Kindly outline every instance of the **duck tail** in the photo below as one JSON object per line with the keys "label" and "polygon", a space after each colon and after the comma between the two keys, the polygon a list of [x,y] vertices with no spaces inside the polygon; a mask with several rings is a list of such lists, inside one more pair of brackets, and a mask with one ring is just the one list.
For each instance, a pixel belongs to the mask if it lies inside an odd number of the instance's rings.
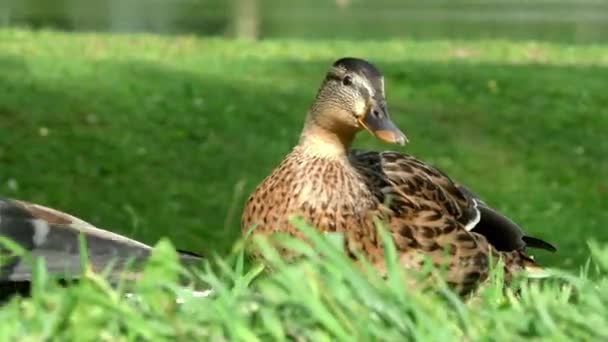
{"label": "duck tail", "polygon": [[513,251],[508,253],[508,256],[505,261],[507,269],[512,273],[519,272],[523,271],[524,276],[528,278],[535,279],[539,279],[546,278],[550,277],[550,273],[544,268],[539,265],[532,257],[527,255],[522,251]]}

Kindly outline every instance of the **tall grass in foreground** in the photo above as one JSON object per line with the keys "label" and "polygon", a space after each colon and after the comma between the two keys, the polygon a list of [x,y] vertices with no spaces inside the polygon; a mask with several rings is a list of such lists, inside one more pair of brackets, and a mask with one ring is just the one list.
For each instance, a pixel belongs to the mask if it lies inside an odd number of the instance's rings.
{"label": "tall grass in foreground", "polygon": [[[300,227],[312,244],[289,238],[280,239],[282,246],[302,254],[304,258],[296,263],[286,263],[266,240],[256,240],[272,271],[262,272],[260,266],[247,266],[242,248],[236,248],[231,257],[206,261],[188,277],[189,286],[180,285],[179,278],[188,273],[179,266],[176,252],[167,240],[159,242],[140,279],[136,282],[112,288],[102,275],[86,271],[82,281],[68,288],[57,286],[45,273],[43,267],[38,267],[31,299],[14,298],[0,310],[0,337],[3,341],[30,340],[42,341],[52,337],[62,340],[95,341],[158,340],[231,340],[244,341],[281,340],[346,341],[419,339],[423,341],[470,340],[516,340],[526,338],[546,340],[599,340],[608,338],[608,288],[605,278],[608,267],[608,250],[591,245],[592,261],[581,276],[555,271],[552,279],[541,282],[519,281],[510,289],[503,292],[500,273],[495,272],[490,282],[471,300],[465,302],[440,284],[432,289],[416,290],[406,285],[408,277],[397,265],[394,249],[386,248],[387,274],[386,278],[356,266],[343,254],[340,236],[323,236],[308,228]],[[190,289],[201,285],[213,288],[212,294],[204,298],[194,296]],[[594,281],[587,274],[593,271]]]}

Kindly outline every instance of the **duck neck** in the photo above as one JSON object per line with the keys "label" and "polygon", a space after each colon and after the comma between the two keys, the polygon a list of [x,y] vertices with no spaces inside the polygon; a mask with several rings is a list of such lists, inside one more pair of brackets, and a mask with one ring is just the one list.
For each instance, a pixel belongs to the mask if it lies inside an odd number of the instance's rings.
{"label": "duck neck", "polygon": [[341,129],[330,123],[320,120],[319,116],[313,115],[310,112],[307,118],[299,140],[298,147],[303,150],[308,154],[318,157],[333,159],[346,159],[349,150],[356,132],[351,129]]}

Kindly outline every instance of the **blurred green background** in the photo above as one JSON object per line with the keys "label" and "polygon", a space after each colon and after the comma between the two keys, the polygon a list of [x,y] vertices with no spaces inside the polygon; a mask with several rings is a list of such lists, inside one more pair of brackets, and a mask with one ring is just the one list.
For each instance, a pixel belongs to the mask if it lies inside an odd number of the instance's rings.
{"label": "blurred green background", "polygon": [[[94,2],[74,0],[4,0],[0,5],[0,194],[46,205],[74,214],[97,225],[153,244],[161,236],[170,236],[178,247],[204,253],[226,250],[238,235],[240,209],[248,194],[291,148],[297,140],[303,117],[329,64],[345,54],[370,59],[386,73],[389,107],[396,121],[410,137],[411,145],[399,149],[432,163],[471,188],[534,235],[556,243],[559,254],[538,253],[537,258],[556,266],[578,268],[586,259],[587,239],[606,241],[608,174],[608,69],[608,2],[599,1],[335,1],[107,0]],[[362,134],[357,147],[395,149]]]}
{"label": "blurred green background", "polygon": [[416,38],[420,39],[443,38],[475,39],[479,38],[538,39],[565,42],[602,42],[608,40],[608,2],[597,0],[435,0],[428,1],[394,0],[292,0],[288,1],[274,0],[100,0],[96,1],[74,0],[2,0],[0,7],[0,25],[23,25],[79,31],[133,32],[138,31],[178,34],[188,33],[228,37],[291,38],[358,39]]}

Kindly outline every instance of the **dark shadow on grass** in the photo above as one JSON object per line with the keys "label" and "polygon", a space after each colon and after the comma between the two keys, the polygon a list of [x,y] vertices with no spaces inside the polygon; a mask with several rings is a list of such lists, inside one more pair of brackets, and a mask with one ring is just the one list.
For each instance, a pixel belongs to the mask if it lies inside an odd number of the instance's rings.
{"label": "dark shadow on grass", "polygon": [[[143,62],[128,63],[100,62],[95,65],[96,71],[87,75],[38,79],[30,76],[26,65],[10,57],[0,59],[0,73],[7,76],[0,80],[0,128],[4,133],[0,139],[0,179],[4,180],[3,195],[46,205],[66,211],[102,227],[151,243],[165,235],[171,237],[178,247],[199,251],[205,254],[212,249],[225,250],[236,236],[240,218],[240,208],[246,194],[235,190],[243,181],[248,190],[296,140],[297,136],[285,133],[284,126],[295,133],[301,125],[300,115],[268,121],[268,116],[275,111],[276,90],[239,82],[229,82],[204,75],[182,72]],[[282,93],[280,102],[305,104],[290,94]]]}
{"label": "dark shadow on grass", "polygon": [[[0,164],[0,179],[4,184],[2,194],[62,209],[98,225],[152,244],[161,236],[169,236],[178,248],[193,250],[205,254],[212,250],[224,252],[238,234],[241,207],[248,193],[280,160],[296,142],[303,118],[329,62],[271,61],[254,73],[231,79],[203,69],[192,72],[141,61],[97,61],[94,70],[77,60],[62,74],[45,77],[29,72],[28,66],[14,57],[0,57],[0,104]],[[553,265],[580,264],[586,259],[585,235],[608,238],[600,229],[600,223],[608,221],[606,203],[599,201],[608,187],[602,176],[608,172],[604,134],[608,129],[604,83],[608,70],[596,67],[558,67],[529,65],[455,64],[408,62],[379,64],[386,73],[390,110],[413,142],[404,150],[433,163],[473,189],[534,234],[557,244],[561,251],[548,259]],[[358,146],[395,149],[363,136]],[[40,63],[70,63],[71,61],[40,61]],[[300,80],[289,85],[281,80]]]}

